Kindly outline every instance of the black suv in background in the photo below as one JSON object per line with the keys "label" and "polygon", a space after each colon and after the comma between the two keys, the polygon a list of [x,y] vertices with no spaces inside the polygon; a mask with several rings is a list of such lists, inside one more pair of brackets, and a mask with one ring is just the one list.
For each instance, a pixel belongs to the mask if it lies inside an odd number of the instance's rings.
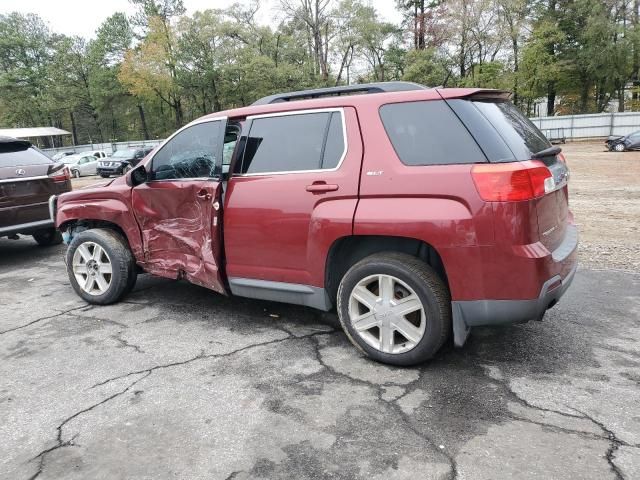
{"label": "black suv in background", "polygon": [[61,243],[62,239],[60,234],[55,228],[50,212],[49,200],[52,196],[71,191],[70,173],[64,163],[54,161],[27,141],[6,137],[0,137],[0,236],[16,239],[18,234],[32,235],[37,242],[43,246]]}
{"label": "black suv in background", "polygon": [[115,151],[112,156],[99,162],[97,168],[97,174],[104,178],[107,178],[113,175],[121,175],[137,165],[141,160],[156,147],[148,147],[124,149]]}

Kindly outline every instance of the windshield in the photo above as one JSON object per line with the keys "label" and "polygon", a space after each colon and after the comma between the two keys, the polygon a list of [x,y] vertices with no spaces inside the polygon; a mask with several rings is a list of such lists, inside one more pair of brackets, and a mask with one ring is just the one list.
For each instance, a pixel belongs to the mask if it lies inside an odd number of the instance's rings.
{"label": "windshield", "polygon": [[134,149],[127,149],[123,150],[119,150],[113,153],[112,158],[130,158],[134,157],[136,150]]}

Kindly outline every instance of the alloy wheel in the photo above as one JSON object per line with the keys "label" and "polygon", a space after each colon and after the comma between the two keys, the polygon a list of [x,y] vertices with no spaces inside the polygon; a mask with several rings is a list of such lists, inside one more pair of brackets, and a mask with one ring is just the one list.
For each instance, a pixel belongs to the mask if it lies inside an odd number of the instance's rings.
{"label": "alloy wheel", "polygon": [[397,354],[406,352],[414,348],[421,340],[425,334],[426,322],[425,310],[421,300],[413,289],[403,281],[391,275],[372,275],[361,280],[352,290],[349,300],[349,318],[354,329],[361,338],[370,346],[384,353],[391,354]]}
{"label": "alloy wheel", "polygon": [[112,279],[112,263],[106,251],[98,244],[94,242],[84,242],[78,246],[74,254],[72,262],[73,272],[78,284],[83,291],[91,295],[102,295],[109,289]]}

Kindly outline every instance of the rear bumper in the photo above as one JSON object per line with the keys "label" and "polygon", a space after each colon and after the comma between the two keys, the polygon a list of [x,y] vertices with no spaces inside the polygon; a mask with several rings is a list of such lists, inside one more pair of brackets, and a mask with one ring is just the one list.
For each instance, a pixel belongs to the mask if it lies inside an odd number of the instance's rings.
{"label": "rear bumper", "polygon": [[563,241],[554,251],[543,257],[530,257],[527,262],[519,264],[520,284],[526,278],[531,282],[538,278],[541,283],[535,298],[516,298],[457,300],[452,301],[452,310],[454,337],[455,346],[462,346],[465,342],[472,327],[481,326],[517,324],[541,319],[545,312],[559,301],[573,281],[577,268],[577,257],[578,231],[574,225],[570,225]]}

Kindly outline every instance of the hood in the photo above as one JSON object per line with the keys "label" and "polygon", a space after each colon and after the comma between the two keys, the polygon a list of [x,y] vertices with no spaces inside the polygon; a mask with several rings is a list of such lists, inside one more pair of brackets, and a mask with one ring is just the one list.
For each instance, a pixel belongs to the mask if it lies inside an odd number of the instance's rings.
{"label": "hood", "polygon": [[612,135],[608,137],[606,141],[609,142],[614,141],[621,140],[625,138],[624,136],[616,135]]}

